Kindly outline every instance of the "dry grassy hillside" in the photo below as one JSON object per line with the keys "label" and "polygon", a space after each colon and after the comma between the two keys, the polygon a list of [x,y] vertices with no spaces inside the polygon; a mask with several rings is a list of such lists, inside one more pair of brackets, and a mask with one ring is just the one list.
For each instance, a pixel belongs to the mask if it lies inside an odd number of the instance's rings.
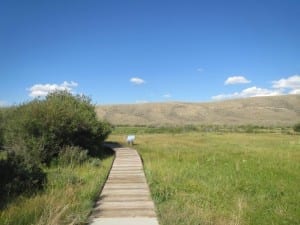
{"label": "dry grassy hillside", "polygon": [[97,106],[97,113],[99,118],[107,120],[115,125],[174,125],[197,124],[216,124],[239,125],[243,124],[262,125],[268,126],[273,125],[293,125],[300,120],[300,95],[287,95],[286,96],[260,97],[223,101],[219,102],[201,103],[187,103],[181,102],[159,103],[132,104],[124,105],[115,105]]}

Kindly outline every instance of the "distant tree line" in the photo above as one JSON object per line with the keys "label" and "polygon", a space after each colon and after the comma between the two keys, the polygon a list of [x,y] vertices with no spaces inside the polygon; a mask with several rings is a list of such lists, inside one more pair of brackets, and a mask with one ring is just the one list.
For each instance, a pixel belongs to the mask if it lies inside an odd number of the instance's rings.
{"label": "distant tree line", "polygon": [[91,103],[91,99],[83,95],[72,95],[71,93],[63,91],[60,91],[49,94],[45,99],[38,99],[16,106],[0,110],[0,182],[0,202],[12,196],[22,193],[43,188],[47,180],[46,175],[42,170],[42,166],[48,166],[55,160],[62,155],[65,159],[78,157],[78,161],[87,154],[94,156],[101,154],[101,143],[107,138],[111,131],[111,127],[109,123],[97,119],[94,105]]}

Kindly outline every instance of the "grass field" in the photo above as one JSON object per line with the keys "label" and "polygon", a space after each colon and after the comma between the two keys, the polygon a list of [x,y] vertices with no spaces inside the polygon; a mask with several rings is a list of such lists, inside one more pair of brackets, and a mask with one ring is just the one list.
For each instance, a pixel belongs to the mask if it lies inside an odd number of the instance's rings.
{"label": "grass field", "polygon": [[23,196],[16,199],[4,209],[0,210],[0,225],[45,225],[78,224],[84,224],[86,221],[100,190],[100,188],[104,183],[112,162],[112,157],[101,160],[92,159],[80,166],[53,166],[49,168],[45,168],[48,178],[46,190],[33,196],[29,197]]}
{"label": "grass field", "polygon": [[[228,133],[224,134],[191,132],[179,134],[138,134],[135,147],[139,151],[144,161],[146,174],[156,206],[161,225],[269,225],[294,225],[299,224],[300,218],[300,136],[280,134],[246,134]],[[124,142],[124,136],[116,134],[110,137],[110,141]]]}

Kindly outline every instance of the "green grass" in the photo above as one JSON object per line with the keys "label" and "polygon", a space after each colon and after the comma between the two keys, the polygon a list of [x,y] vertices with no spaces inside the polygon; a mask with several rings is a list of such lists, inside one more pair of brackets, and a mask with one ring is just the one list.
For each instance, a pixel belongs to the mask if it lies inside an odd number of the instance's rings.
{"label": "green grass", "polygon": [[142,126],[118,125],[120,126],[115,126],[113,130],[113,134],[160,134],[164,133],[169,134],[177,134],[191,132],[206,132],[213,133],[211,132],[220,133],[272,133],[291,134],[295,134],[292,128],[287,126],[285,127],[267,126],[245,125],[193,125],[175,126],[177,125],[169,126],[148,126],[146,125]]}
{"label": "green grass", "polygon": [[112,157],[101,160],[92,159],[80,166],[68,166],[64,167],[58,166],[54,166],[45,169],[48,176],[48,181],[46,189],[42,192],[30,197],[22,196],[16,199],[0,212],[0,225],[25,225],[29,224],[42,225],[73,224],[84,224],[87,220],[89,214],[97,197],[101,187],[104,183],[110,168],[112,161]]}
{"label": "green grass", "polygon": [[[270,134],[244,134],[230,133],[222,134],[210,133],[191,132],[179,134],[138,134],[135,147],[141,153],[145,166],[145,171],[156,206],[161,225],[269,225],[295,225],[300,223],[300,194],[299,190],[300,180],[300,135]],[[123,136],[119,135],[112,135],[110,140],[122,142]]]}

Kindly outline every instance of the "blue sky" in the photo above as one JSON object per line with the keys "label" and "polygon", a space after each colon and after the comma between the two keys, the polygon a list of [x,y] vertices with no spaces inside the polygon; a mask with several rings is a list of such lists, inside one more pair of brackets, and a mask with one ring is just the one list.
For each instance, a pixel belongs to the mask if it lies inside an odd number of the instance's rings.
{"label": "blue sky", "polygon": [[97,104],[179,101],[197,102],[266,95],[300,94],[300,0],[294,0],[226,0],[199,0],[195,1],[185,0],[117,0],[53,0],[49,1],[37,0],[0,0],[0,105],[11,105],[30,100],[37,96],[43,96],[54,89],[69,90],[73,93],[89,95]]}

